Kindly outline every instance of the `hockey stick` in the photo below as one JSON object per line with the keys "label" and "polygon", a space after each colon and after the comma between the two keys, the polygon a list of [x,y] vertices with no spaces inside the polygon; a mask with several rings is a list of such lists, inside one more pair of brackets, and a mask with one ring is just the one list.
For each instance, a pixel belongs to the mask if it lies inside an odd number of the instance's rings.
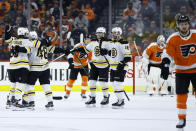
{"label": "hockey stick", "polygon": [[125,90],[123,90],[124,93],[128,101],[130,101],[130,99],[127,94]]}
{"label": "hockey stick", "polygon": [[61,55],[48,63],[49,64],[59,59],[65,55],[66,54],[63,54]]}

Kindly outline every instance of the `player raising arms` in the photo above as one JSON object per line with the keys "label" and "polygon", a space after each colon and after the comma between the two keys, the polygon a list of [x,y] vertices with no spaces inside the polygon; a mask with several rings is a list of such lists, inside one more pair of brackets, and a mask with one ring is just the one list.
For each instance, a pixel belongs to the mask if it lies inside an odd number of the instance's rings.
{"label": "player raising arms", "polygon": [[59,53],[63,53],[66,55],[70,54],[69,53],[69,50],[64,50],[64,49],[53,46],[51,46],[51,42],[48,40],[51,38],[42,39],[40,42],[38,39],[37,33],[34,31],[33,31],[29,33],[29,38],[32,42],[33,43],[31,51],[29,58],[30,71],[28,77],[26,90],[25,91],[23,104],[25,104],[28,108],[33,109],[34,109],[35,104],[34,103],[34,98],[35,94],[34,90],[34,86],[38,78],[41,86],[42,85],[43,90],[44,90],[47,101],[47,103],[45,106],[47,110],[51,110],[55,109],[53,107],[52,90],[50,86],[50,70],[48,60],[48,54],[51,53],[55,53],[55,54]]}
{"label": "player raising arms", "polygon": [[12,37],[12,32],[11,34],[12,27],[8,25],[7,24],[5,31],[5,37],[6,43],[10,44],[9,45],[10,53],[10,63],[8,69],[8,73],[9,79],[12,84],[10,92],[12,95],[14,99],[8,99],[7,103],[7,107],[9,107],[12,105],[16,108],[13,110],[20,110],[25,107],[22,104],[22,91],[26,85],[27,80],[29,71],[29,62],[28,55],[30,54],[31,50],[29,46],[31,45],[31,43],[26,36],[26,33],[28,33],[28,29],[23,27],[19,27],[17,31],[17,37]]}
{"label": "player raising arms", "polygon": [[168,39],[166,43],[167,43],[166,48],[166,52],[164,52],[162,58],[162,62],[161,77],[165,79],[167,79],[169,74],[169,66],[172,60],[174,60],[176,71],[176,92],[177,98],[178,118],[179,120],[176,126],[177,130],[183,130],[186,125],[186,114],[187,106],[188,90],[190,83],[190,81],[195,89],[196,85],[196,30],[190,30],[190,22],[189,17],[184,15],[180,15],[177,19],[177,26],[178,32],[173,33]]}
{"label": "player raising arms", "polygon": [[165,37],[163,35],[159,35],[157,38],[157,42],[154,42],[149,45],[145,50],[143,53],[143,59],[142,57],[143,67],[144,69],[148,69],[148,75],[147,80],[148,78],[147,85],[147,92],[150,96],[151,95],[155,94],[155,92],[162,94],[160,95],[164,95],[168,94],[167,88],[167,84],[166,80],[162,79],[160,76],[161,71],[160,67],[161,61],[161,56],[165,47]]}

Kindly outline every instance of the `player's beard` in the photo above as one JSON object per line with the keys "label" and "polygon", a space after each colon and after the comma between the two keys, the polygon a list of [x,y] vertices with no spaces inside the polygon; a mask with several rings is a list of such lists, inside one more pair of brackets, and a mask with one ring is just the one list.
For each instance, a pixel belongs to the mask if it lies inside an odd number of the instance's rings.
{"label": "player's beard", "polygon": [[180,34],[185,37],[189,35],[190,30],[185,28],[182,29],[184,30],[180,30]]}

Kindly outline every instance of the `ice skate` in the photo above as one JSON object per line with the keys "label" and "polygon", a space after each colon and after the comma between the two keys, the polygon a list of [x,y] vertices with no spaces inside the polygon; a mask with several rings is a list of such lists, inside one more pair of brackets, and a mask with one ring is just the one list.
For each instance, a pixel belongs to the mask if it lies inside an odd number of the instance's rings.
{"label": "ice skate", "polygon": [[162,96],[168,95],[168,91],[166,90],[161,90],[160,93],[161,97]]}
{"label": "ice skate", "polygon": [[25,106],[22,104],[21,100],[16,100],[15,104],[14,102],[13,105],[13,111],[24,111],[25,110]]}
{"label": "ice skate", "polygon": [[87,107],[96,107],[96,101],[95,97],[89,96],[90,97],[88,101],[86,102],[85,103]]}
{"label": "ice skate", "polygon": [[180,119],[182,120],[178,120],[178,122],[176,126],[177,130],[178,131],[184,131],[184,127],[186,126],[186,119]]}
{"label": "ice skate", "polygon": [[54,106],[52,101],[51,101],[46,104],[48,105],[45,105],[46,109],[50,111],[53,110],[54,110]]}
{"label": "ice skate", "polygon": [[68,99],[70,95],[69,94],[65,94],[64,98],[67,99]]}
{"label": "ice skate", "polygon": [[30,101],[27,108],[30,110],[35,110],[35,102],[34,101]]}
{"label": "ice skate", "polygon": [[120,100],[116,101],[118,102],[112,104],[112,108],[115,109],[117,109],[124,108],[125,102],[124,104],[124,99]]}
{"label": "ice skate", "polygon": [[9,96],[7,96],[6,109],[10,109],[13,108],[13,103],[15,103],[15,98],[16,97],[12,96],[10,101],[9,99]]}
{"label": "ice skate", "polygon": [[101,107],[107,107],[109,103],[109,99],[110,95],[106,96],[104,96],[104,97],[100,104],[101,104]]}
{"label": "ice skate", "polygon": [[29,104],[27,101],[23,100],[22,100],[22,104],[24,107],[28,107],[28,103]]}
{"label": "ice skate", "polygon": [[87,98],[86,95],[86,94],[81,93],[81,97],[83,101],[84,100]]}

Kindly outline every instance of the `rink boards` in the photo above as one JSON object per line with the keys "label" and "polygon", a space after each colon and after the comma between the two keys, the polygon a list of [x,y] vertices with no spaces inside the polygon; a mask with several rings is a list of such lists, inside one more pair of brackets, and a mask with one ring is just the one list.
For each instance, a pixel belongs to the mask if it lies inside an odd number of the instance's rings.
{"label": "rink boards", "polygon": [[[50,63],[50,69],[51,77],[50,75],[51,81],[51,86],[54,91],[64,91],[65,87],[64,86],[67,82],[69,77],[70,69],[68,69],[68,62],[64,61],[65,62],[61,61],[62,62],[56,62]],[[8,78],[7,69],[9,62],[0,62],[0,91],[8,91],[10,87],[10,83]],[[142,90],[144,91],[146,87],[146,82],[145,77],[143,73],[139,68],[140,63],[139,62],[135,64],[135,75],[136,79],[135,80],[136,90]],[[133,63],[131,62],[130,61],[129,66],[127,73],[125,77],[124,87],[127,92],[132,92],[133,90]],[[79,73],[78,77],[77,81],[76,81],[72,90],[73,91],[80,91],[81,78]],[[38,91],[42,90],[41,87],[40,85],[39,87],[39,82],[37,81],[35,88]],[[110,91],[112,91],[111,85],[110,87]],[[101,89],[99,86],[98,84],[99,89]]]}

